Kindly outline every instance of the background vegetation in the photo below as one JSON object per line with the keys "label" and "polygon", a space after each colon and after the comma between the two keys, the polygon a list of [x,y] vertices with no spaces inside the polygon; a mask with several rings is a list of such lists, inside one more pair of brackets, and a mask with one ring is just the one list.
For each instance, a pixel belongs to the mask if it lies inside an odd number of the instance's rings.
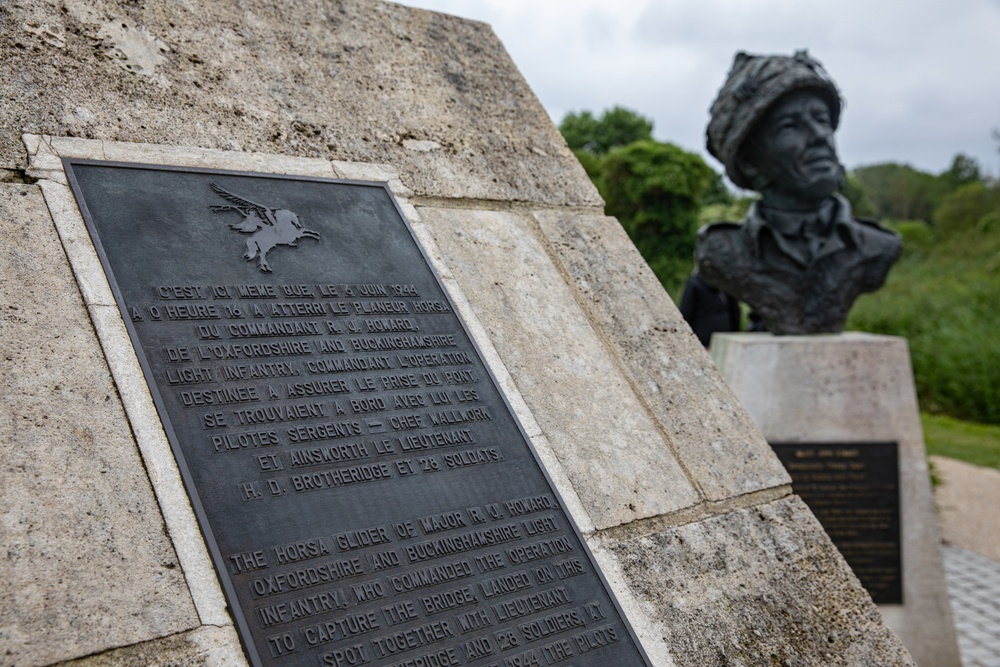
{"label": "background vegetation", "polygon": [[[848,322],[848,328],[908,338],[922,408],[929,413],[990,424],[1000,424],[1000,183],[985,178],[975,160],[959,153],[945,172],[933,174],[893,162],[859,167],[849,174],[844,191],[858,216],[875,218],[904,235],[905,251],[883,290],[859,299]],[[559,128],[604,197],[608,214],[617,217],[672,297],[677,300],[692,264],[697,227],[712,221],[741,219],[753,198],[730,191],[723,180],[698,155],[652,138],[653,122],[637,113],[617,106],[596,116],[586,111],[566,115]],[[963,441],[963,429],[948,420],[925,421],[929,440]],[[986,440],[1000,436],[997,429],[984,431]]]}
{"label": "background vegetation", "polygon": [[932,415],[924,412],[921,419],[928,454],[942,456],[962,460],[975,465],[1000,469],[1000,427],[973,423],[956,419],[942,415]]}
{"label": "background vegetation", "polygon": [[713,171],[699,155],[684,150],[675,145],[653,140],[651,121],[632,111],[616,106],[597,117],[586,111],[568,114],[559,126],[561,131],[605,200],[607,214],[618,219],[663,285],[676,298],[692,268],[699,214],[704,205],[733,200],[720,176]]}
{"label": "background vegetation", "polygon": [[909,340],[918,391],[924,410],[985,423],[1000,424],[1000,247],[1000,187],[980,181],[964,184],[945,194],[931,208],[930,220],[894,220],[886,215],[884,223],[897,229],[904,236],[904,255],[891,274],[884,289],[859,299],[851,314],[848,328],[904,336]]}

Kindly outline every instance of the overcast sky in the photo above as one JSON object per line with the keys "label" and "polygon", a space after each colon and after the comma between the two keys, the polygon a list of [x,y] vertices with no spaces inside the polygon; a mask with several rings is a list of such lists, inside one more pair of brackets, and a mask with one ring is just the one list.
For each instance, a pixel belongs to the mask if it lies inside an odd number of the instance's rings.
{"label": "overcast sky", "polygon": [[654,137],[703,154],[707,110],[724,79],[736,51],[789,54],[803,47],[824,64],[847,101],[837,138],[842,162],[850,168],[883,161],[903,162],[936,173],[946,169],[958,151],[975,157],[989,175],[1000,175],[1000,153],[990,131],[1000,127],[1000,0],[700,0],[401,0],[402,4],[430,9],[490,23],[542,104],[556,123],[569,111],[591,110],[596,113],[617,104],[637,111],[654,120]]}

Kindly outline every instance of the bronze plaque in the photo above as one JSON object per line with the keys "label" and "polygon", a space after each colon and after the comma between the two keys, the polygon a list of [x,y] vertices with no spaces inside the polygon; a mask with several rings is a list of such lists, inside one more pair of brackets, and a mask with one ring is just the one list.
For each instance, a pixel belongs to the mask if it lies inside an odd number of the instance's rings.
{"label": "bronze plaque", "polygon": [[900,530],[899,482],[897,442],[875,443],[771,444],[791,476],[793,492],[799,495],[810,508],[863,585],[876,603],[903,603]]}
{"label": "bronze plaque", "polygon": [[69,180],[115,294],[205,537],[247,655],[253,665],[440,667],[470,665],[486,667],[649,665],[644,654],[522,429],[385,185],[379,184],[64,159]]}

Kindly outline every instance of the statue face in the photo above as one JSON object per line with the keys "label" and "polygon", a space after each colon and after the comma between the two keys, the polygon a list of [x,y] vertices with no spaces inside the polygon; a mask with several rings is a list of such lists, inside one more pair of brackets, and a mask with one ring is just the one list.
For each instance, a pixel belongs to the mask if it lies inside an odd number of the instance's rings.
{"label": "statue face", "polygon": [[751,137],[748,159],[751,171],[764,176],[766,184],[762,191],[766,199],[769,193],[785,200],[806,204],[821,201],[837,190],[841,177],[841,169],[835,148],[833,124],[829,108],[823,97],[809,90],[799,90],[780,98],[767,112]]}

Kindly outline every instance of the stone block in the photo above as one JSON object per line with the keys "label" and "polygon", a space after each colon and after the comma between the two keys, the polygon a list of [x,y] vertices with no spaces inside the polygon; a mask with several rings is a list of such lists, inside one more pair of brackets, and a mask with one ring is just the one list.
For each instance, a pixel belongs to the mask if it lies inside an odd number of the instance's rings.
{"label": "stone block", "polygon": [[[140,450],[145,470],[152,484],[175,551],[185,575],[185,579],[202,622],[218,625],[231,623],[223,595],[207,552],[175,460],[157,414],[144,377],[99,258],[72,194],[67,186],[45,179],[38,182],[87,308],[127,417],[132,434]],[[100,151],[124,149],[101,142],[79,140],[69,143],[43,138],[43,145],[51,146],[53,156],[91,158]],[[215,164],[237,169],[246,164],[235,161],[235,155],[216,151],[211,158]],[[185,151],[160,147],[153,152],[156,157],[180,160]],[[130,153],[138,162],[152,162],[144,146],[134,146]],[[310,174],[312,164],[302,166]]]}
{"label": "stone block", "polygon": [[0,445],[4,453],[0,476],[0,535],[8,556],[0,562],[0,606],[5,610],[0,625],[0,652],[6,664],[39,665],[160,637],[197,627],[199,622],[179,562],[166,536],[159,511],[101,351],[38,187],[5,183],[0,188],[0,223],[6,243],[0,254],[0,353],[4,383],[0,411]]}
{"label": "stone block", "polygon": [[534,215],[560,269],[567,274],[591,320],[618,355],[634,387],[666,433],[673,451],[703,494],[710,500],[720,500],[788,483],[788,477],[721,376],[671,300],[614,217],[545,210]]}
{"label": "stone block", "polygon": [[769,334],[717,334],[712,341],[712,353],[724,377],[741,400],[769,443],[847,443],[898,442],[900,524],[902,557],[903,603],[879,605],[886,622],[898,635],[920,666],[958,667],[960,662],[941,558],[937,520],[932,497],[917,400],[907,344],[904,338],[855,333],[800,336],[773,336]]}
{"label": "stone block", "polygon": [[601,198],[488,25],[442,14],[370,0],[349,0],[333,3],[276,3],[263,0],[222,0],[201,6],[167,0],[136,3],[126,0],[68,0],[57,7],[51,2],[9,4],[0,15],[0,96],[30,103],[6,105],[0,117],[0,166],[15,169],[26,166],[19,138],[23,132],[77,137],[394,165],[403,180],[420,196],[544,202],[548,204],[600,206]]}
{"label": "stone block", "polygon": [[612,539],[590,540],[599,561],[613,560],[647,616],[654,622],[677,667],[789,665],[799,667],[865,667],[914,666],[914,662],[883,623],[876,608],[805,505],[794,496],[688,524],[651,531],[637,525],[614,530]]}
{"label": "stone block", "polygon": [[516,213],[419,208],[420,215],[452,275],[459,284],[548,441],[598,530],[695,505],[698,497],[662,433],[597,332],[592,327],[526,218]]}
{"label": "stone block", "polygon": [[235,630],[232,626],[222,627],[204,626],[195,630],[62,663],[57,667],[177,667],[181,665],[185,667],[244,667],[248,664],[239,645]]}
{"label": "stone block", "polygon": [[61,162],[61,157],[139,163],[195,168],[216,169],[334,178],[338,175],[329,161],[324,159],[250,153],[191,147],[106,141],[56,136],[26,134],[22,136],[28,156],[27,174],[35,178],[52,180],[63,185],[67,185]]}

